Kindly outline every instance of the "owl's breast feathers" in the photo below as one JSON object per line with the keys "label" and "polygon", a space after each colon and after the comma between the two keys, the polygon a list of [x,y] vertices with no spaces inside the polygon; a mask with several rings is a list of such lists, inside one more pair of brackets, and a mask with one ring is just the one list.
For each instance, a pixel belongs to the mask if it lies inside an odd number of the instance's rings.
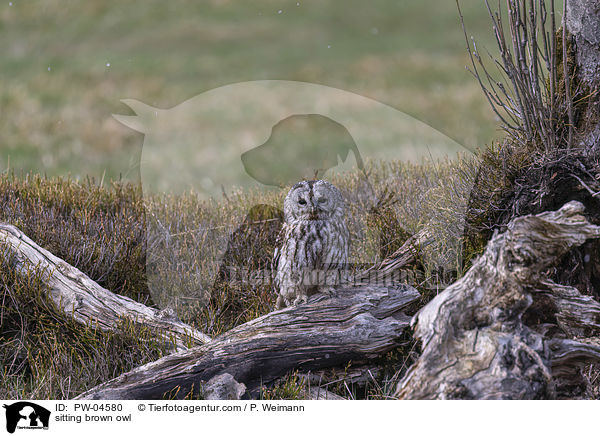
{"label": "owl's breast feathers", "polygon": [[280,250],[292,268],[336,269],[343,268],[347,262],[348,254],[348,229],[343,221],[325,220],[295,220],[282,226],[282,245]]}

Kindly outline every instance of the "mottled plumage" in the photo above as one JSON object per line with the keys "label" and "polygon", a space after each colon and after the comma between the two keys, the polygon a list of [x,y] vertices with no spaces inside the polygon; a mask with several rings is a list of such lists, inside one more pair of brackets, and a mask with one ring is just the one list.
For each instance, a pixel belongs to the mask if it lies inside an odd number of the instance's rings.
{"label": "mottled plumage", "polygon": [[278,245],[274,255],[273,270],[276,271],[274,283],[278,293],[277,308],[305,302],[309,296],[317,292],[330,293],[341,280],[348,263],[349,241],[349,234],[345,219],[345,201],[339,190],[330,183],[322,180],[300,182],[291,188],[284,201],[284,223],[278,239]]}

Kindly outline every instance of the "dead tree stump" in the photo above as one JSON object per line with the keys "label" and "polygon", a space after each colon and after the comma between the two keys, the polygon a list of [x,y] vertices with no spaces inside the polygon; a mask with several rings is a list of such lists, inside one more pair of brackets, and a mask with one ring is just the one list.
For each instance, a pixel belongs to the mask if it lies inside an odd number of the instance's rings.
{"label": "dead tree stump", "polygon": [[422,344],[422,354],[399,384],[396,393],[400,399],[540,399],[561,397],[564,392],[577,386],[585,390],[578,369],[584,364],[600,359],[600,304],[572,287],[559,285],[547,278],[546,271],[572,248],[583,244],[587,239],[600,237],[600,227],[590,224],[583,216],[584,206],[573,200],[557,211],[519,217],[509,223],[506,232],[494,235],[483,253],[464,276],[437,296],[414,317],[415,334]]}

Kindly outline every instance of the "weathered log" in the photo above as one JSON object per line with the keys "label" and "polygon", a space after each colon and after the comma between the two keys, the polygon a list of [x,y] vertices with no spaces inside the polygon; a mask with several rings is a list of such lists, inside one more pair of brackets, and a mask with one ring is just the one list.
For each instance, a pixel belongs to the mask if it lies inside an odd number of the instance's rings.
{"label": "weathered log", "polygon": [[566,3],[566,26],[568,31],[575,38],[575,55],[578,68],[578,79],[594,89],[600,85],[600,8],[596,0],[569,0]]}
{"label": "weathered log", "polygon": [[544,275],[547,268],[573,247],[580,245],[587,239],[600,237],[600,227],[589,224],[582,214],[585,209],[581,203],[572,201],[557,211],[519,217],[510,222],[505,233],[495,234],[488,244],[484,253],[464,276],[437,296],[414,316],[415,336],[422,342],[422,354],[400,382],[396,394],[401,399],[485,398],[529,399],[557,397],[557,388],[572,383],[576,376],[578,364],[600,360],[600,345],[597,341],[580,338],[584,334],[598,335],[599,304],[575,289],[552,283]]}
{"label": "weathered log", "polygon": [[426,226],[418,232],[407,239],[403,245],[397,250],[378,264],[363,273],[360,277],[365,279],[372,276],[376,276],[380,281],[391,277],[400,269],[413,264],[418,260],[423,249],[435,241],[434,235],[431,229]]}
{"label": "weathered log", "polygon": [[[536,288],[530,290],[535,301],[545,297],[550,300],[551,309],[558,325],[565,333],[572,337],[588,337],[600,334],[600,304],[590,296],[582,295],[575,287],[560,285],[548,280],[543,280]],[[544,305],[548,308],[548,302]]]}
{"label": "weathered log", "polygon": [[25,274],[33,267],[44,271],[44,281],[48,291],[48,295],[57,307],[81,324],[93,326],[105,331],[111,331],[118,327],[120,322],[127,320],[137,325],[149,328],[156,333],[158,338],[162,338],[176,350],[181,350],[210,341],[209,337],[164,311],[148,307],[127,297],[115,294],[97,284],[82,272],[49,252],[35,243],[16,227],[6,224],[0,224],[0,242],[14,254],[16,262],[14,267]]}
{"label": "weathered log", "polygon": [[341,365],[349,361],[358,362],[373,358],[394,348],[398,343],[410,319],[400,310],[417,299],[420,293],[405,284],[389,288],[366,286],[338,289],[333,297],[318,294],[311,297],[307,303],[273,312],[239,326],[214,339],[207,344],[167,356],[157,361],[142,366],[83,393],[77,399],[160,399],[166,396],[180,398],[201,392],[203,383],[222,373],[230,373],[237,382],[245,384],[251,396],[256,396],[261,385],[266,385],[292,370],[311,370]]}

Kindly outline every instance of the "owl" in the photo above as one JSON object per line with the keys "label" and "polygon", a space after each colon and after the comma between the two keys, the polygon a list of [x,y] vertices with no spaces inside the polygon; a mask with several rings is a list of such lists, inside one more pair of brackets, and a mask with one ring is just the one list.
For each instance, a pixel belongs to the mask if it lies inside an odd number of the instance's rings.
{"label": "owl", "polygon": [[340,283],[344,278],[348,263],[349,243],[349,233],[345,218],[345,201],[339,190],[329,182],[322,180],[300,181],[289,190],[284,202],[284,222],[278,238],[278,242],[273,261],[274,283],[278,296],[276,305],[277,309],[306,302],[309,296],[319,292],[332,295],[334,286]]}

